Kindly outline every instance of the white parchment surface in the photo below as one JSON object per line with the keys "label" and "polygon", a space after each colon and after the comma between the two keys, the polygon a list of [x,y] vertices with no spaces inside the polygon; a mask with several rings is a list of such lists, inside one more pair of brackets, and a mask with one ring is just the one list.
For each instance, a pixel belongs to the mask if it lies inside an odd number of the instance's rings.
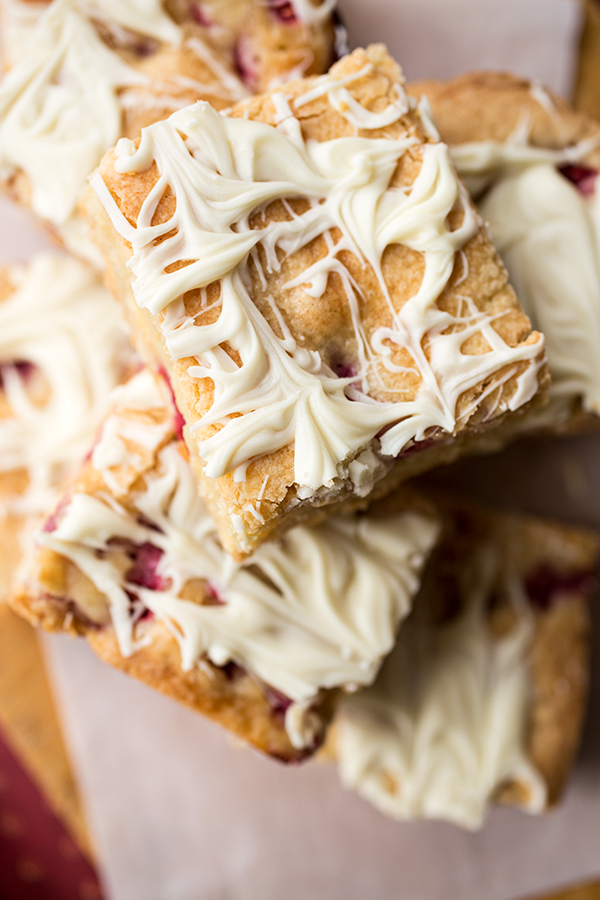
{"label": "white parchment surface", "polygon": [[579,0],[337,0],[348,30],[352,47],[383,40],[401,64],[408,79],[448,78],[473,69],[505,69],[539,81],[568,96],[572,88],[575,71],[573,62],[582,21]]}
{"label": "white parchment surface", "polygon": [[[538,890],[600,874],[600,683],[595,669],[595,703],[581,759],[562,808],[540,820],[509,810],[494,811],[483,833],[472,835],[444,823],[400,824],[388,821],[357,797],[341,790],[333,767],[317,763],[291,770],[234,746],[221,730],[97,661],[84,643],[49,637],[44,641],[109,900],[404,900],[512,900]],[[469,68],[504,67],[535,78],[569,94],[581,15],[577,0],[340,0],[353,44],[384,40],[412,78],[450,76]],[[499,460],[470,460],[443,477],[491,499],[600,526],[599,437],[514,447]],[[1,202],[0,262],[25,258],[45,242],[29,219]]]}

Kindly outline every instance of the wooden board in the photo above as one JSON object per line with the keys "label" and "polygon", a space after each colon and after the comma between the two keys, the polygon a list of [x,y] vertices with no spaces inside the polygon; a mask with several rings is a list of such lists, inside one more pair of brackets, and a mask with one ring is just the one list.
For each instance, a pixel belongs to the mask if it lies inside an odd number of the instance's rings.
{"label": "wooden board", "polygon": [[91,857],[91,846],[75,783],[56,712],[38,638],[31,626],[11,611],[4,603],[0,603],[0,725],[5,739],[38,784],[51,807],[62,820],[83,852]]}
{"label": "wooden board", "polygon": [[600,900],[600,882],[590,883],[591,884],[582,885],[560,892],[533,898],[526,898],[526,900]]}
{"label": "wooden board", "polygon": [[575,92],[575,106],[592,117],[600,121],[600,2],[596,0],[586,0],[586,20],[581,42],[580,63]]}

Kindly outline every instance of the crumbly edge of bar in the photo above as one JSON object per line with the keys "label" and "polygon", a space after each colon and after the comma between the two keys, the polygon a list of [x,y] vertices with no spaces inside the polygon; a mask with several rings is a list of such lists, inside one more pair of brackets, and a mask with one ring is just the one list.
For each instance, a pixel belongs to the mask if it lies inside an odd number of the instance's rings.
{"label": "crumbly edge of bar", "polygon": [[[219,669],[206,660],[186,672],[182,670],[180,649],[176,640],[162,623],[155,621],[138,625],[138,637],[150,637],[151,644],[134,651],[130,657],[122,657],[112,625],[97,626],[77,616],[63,598],[47,595],[35,580],[31,580],[13,594],[9,601],[13,610],[37,627],[49,632],[60,632],[85,638],[96,655],[106,663],[219,724],[238,739],[270,756],[287,763],[300,762],[310,754],[310,750],[297,750],[292,746],[284,726],[283,715],[279,715],[269,703],[259,683],[245,671]],[[314,706],[325,727],[333,712],[333,697],[329,692]]]}

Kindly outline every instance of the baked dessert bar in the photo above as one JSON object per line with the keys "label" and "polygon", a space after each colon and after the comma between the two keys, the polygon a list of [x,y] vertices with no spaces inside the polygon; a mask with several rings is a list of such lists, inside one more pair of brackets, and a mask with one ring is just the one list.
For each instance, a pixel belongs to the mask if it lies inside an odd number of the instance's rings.
{"label": "baked dessert bar", "polygon": [[[145,368],[116,393],[116,402],[85,465],[37,538],[12,603],[17,612],[46,629],[85,635],[95,652],[106,661],[221,723],[249,744],[285,761],[296,761],[310,754],[320,742],[338,693],[372,682],[384,655],[392,648],[399,623],[408,614],[425,559],[437,537],[438,521],[431,506],[408,495],[367,514],[329,520],[325,525],[291,530],[281,541],[264,546],[244,564],[236,564],[218,543],[214,524],[198,494],[166,380]],[[259,497],[253,514],[262,515]]]}
{"label": "baked dessert bar", "polygon": [[386,814],[396,818],[444,818],[470,829],[479,827],[491,802],[515,804],[537,814],[559,799],[579,742],[587,692],[588,666],[589,593],[594,589],[600,542],[595,534],[520,515],[490,513],[455,503],[446,507],[448,517],[442,540],[432,556],[412,612],[373,686],[341,701],[329,743],[337,756],[341,779]]}
{"label": "baked dessert bar", "polygon": [[246,86],[253,92],[263,91],[297,77],[325,72],[345,47],[345,32],[336,15],[336,0],[190,0],[165,0],[165,6],[177,22],[186,23],[191,19],[206,41],[220,50]]}
{"label": "baked dessert bar", "polygon": [[40,254],[27,265],[16,264],[0,268],[0,601],[6,598],[10,581],[21,555],[21,545],[31,523],[53,505],[70,469],[80,463],[106,413],[112,389],[131,372],[133,357],[116,304],[93,270],[81,262],[58,254]]}
{"label": "baked dessert bar", "polygon": [[[405,95],[401,71],[380,44],[344,57],[323,78],[300,80],[237,105],[221,116],[205,103],[196,104],[142,131],[141,142],[121,141],[93,176],[84,207],[106,259],[109,283],[123,303],[143,353],[166,369],[186,424],[184,432],[201,491],[217,523],[223,546],[238,558],[287,527],[388,492],[398,481],[486,442],[488,431],[528,407],[547,378],[541,335],[531,331],[503,267],[450,161],[447,147],[433,138],[428,117]],[[260,493],[261,517],[251,512]]]}
{"label": "baked dessert bar", "polygon": [[[156,17],[160,6],[185,32],[184,39],[198,38],[217,51],[251,91],[260,91],[298,76],[323,73],[332,63],[335,55],[345,53],[346,35],[336,13],[336,0],[212,0],[145,0],[145,9],[130,0],[112,0],[112,4],[86,1],[81,8],[86,9],[93,19],[128,17],[124,27],[135,34],[145,27],[144,14]],[[50,0],[0,0],[0,27],[2,34],[3,65],[12,66],[18,59],[39,19],[50,4]]]}
{"label": "baked dessert bar", "polygon": [[565,101],[535,83],[510,75],[484,72],[465,75],[448,82],[427,81],[409,87],[414,96],[427,95],[443,140],[450,144],[455,163],[471,189],[528,316],[544,334],[552,376],[549,405],[522,425],[527,429],[532,426],[571,431],[598,426],[600,411],[600,195],[597,176],[600,165],[600,125],[570,108]]}
{"label": "baked dessert bar", "polygon": [[[53,0],[39,17],[27,40],[17,25],[17,58],[0,85],[0,177],[11,196],[32,208],[74,252],[99,263],[99,257],[75,211],[80,190],[105,151],[123,136],[136,136],[142,126],[162,118],[197,99],[209,100],[217,110],[250,93],[233,66],[238,45],[243,39],[256,63],[254,82],[265,85],[274,76],[281,80],[304,64],[312,71],[323,71],[330,63],[333,40],[330,6],[313,9],[310,0],[296,0],[311,21],[293,17],[282,22],[280,8],[254,0],[221,0],[217,3],[116,0]],[[32,6],[14,1],[4,5],[4,21],[9,41],[20,8]]]}

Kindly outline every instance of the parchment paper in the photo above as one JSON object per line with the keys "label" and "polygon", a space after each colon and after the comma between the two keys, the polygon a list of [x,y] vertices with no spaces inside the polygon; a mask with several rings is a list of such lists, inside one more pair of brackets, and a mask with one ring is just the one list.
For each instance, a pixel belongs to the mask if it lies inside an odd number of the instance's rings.
{"label": "parchment paper", "polygon": [[443,0],[337,0],[349,33],[351,46],[384,41],[401,64],[408,79],[449,78],[469,70],[488,68],[509,70],[540,81],[569,97],[573,85],[574,71],[573,61],[582,20],[580,3],[575,0]]}
{"label": "parchment paper", "polygon": [[[98,662],[84,643],[47,637],[46,646],[67,735],[101,865],[108,897],[112,900],[382,900],[507,900],[600,873],[600,682],[596,667],[593,712],[582,756],[563,807],[540,821],[511,810],[495,810],[482,834],[470,835],[442,822],[401,824],[388,821],[357,797],[341,790],[334,767],[317,763],[291,770],[234,746],[220,729]],[[353,43],[385,40],[404,66],[408,77],[449,76],[476,66],[509,67],[569,93],[581,14],[576,0],[368,0],[340,0]],[[499,460],[469,460],[451,472],[435,476],[493,500],[600,526],[599,437],[514,447]],[[1,261],[26,257],[45,241],[27,217],[2,203]]]}

